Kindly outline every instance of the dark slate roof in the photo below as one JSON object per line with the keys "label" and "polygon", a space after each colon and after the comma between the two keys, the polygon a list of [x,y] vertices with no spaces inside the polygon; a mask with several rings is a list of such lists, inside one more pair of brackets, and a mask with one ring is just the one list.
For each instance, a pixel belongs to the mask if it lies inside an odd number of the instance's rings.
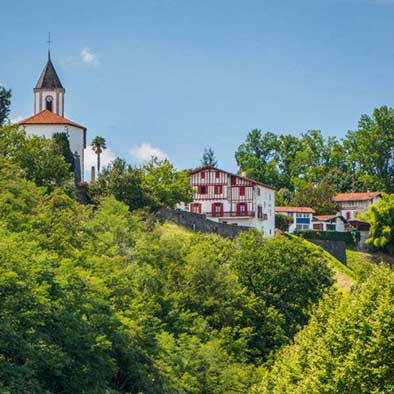
{"label": "dark slate roof", "polygon": [[55,88],[63,88],[63,87],[58,76],[54,67],[51,61],[50,55],[48,52],[48,61],[43,71],[42,72],[38,81],[35,88],[37,89],[48,88],[52,89]]}

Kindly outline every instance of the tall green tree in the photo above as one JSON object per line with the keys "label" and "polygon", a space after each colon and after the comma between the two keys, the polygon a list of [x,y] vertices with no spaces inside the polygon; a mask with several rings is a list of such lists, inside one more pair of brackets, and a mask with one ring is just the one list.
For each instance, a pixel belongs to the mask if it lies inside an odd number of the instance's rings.
{"label": "tall green tree", "polygon": [[15,164],[24,174],[27,179],[33,181],[39,186],[43,186],[49,190],[68,185],[72,177],[69,164],[65,160],[63,155],[59,154],[59,150],[53,139],[47,139],[37,136],[31,136],[27,137],[25,132],[17,126],[5,126],[0,129],[0,155],[10,163]]}
{"label": "tall green tree", "polygon": [[103,137],[97,136],[92,140],[91,146],[94,152],[96,153],[97,157],[97,172],[98,176],[100,174],[101,166],[101,155],[106,148],[107,148],[106,144],[106,140]]}
{"label": "tall green tree", "polygon": [[394,255],[394,195],[383,194],[381,198],[377,203],[373,204],[369,207],[367,215],[371,226],[370,229],[370,236],[366,242],[374,249],[382,251]]}
{"label": "tall green tree", "polygon": [[56,149],[59,155],[62,155],[67,163],[69,163],[71,172],[74,172],[75,165],[74,160],[74,156],[71,150],[68,135],[64,132],[60,132],[62,133],[55,133],[52,138],[54,139],[55,143]]}
{"label": "tall green tree", "polygon": [[249,177],[276,187],[282,187],[280,177],[280,172],[278,167],[280,157],[278,151],[278,138],[275,134],[268,132],[263,134],[260,130],[254,128],[247,136],[245,143],[241,144],[235,154],[235,156],[238,167],[245,171]]}
{"label": "tall green tree", "polygon": [[0,85],[0,126],[2,126],[8,118],[9,112],[10,114],[11,96],[11,90],[9,89],[10,90],[5,89],[5,87]]}
{"label": "tall green tree", "polygon": [[204,151],[201,162],[201,166],[210,166],[217,167],[218,163],[213,150],[211,147],[208,147],[204,149]]}
{"label": "tall green tree", "polygon": [[394,192],[394,109],[385,106],[374,109],[372,116],[366,115],[362,115],[359,122],[357,130],[348,132],[343,143],[346,150],[349,171],[354,174],[357,181],[359,190],[366,190]]}

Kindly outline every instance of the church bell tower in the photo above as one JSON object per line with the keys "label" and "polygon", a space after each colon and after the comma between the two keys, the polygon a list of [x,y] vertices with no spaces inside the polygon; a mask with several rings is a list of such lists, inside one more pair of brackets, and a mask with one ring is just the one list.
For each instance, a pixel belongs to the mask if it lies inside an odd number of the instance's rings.
{"label": "church bell tower", "polygon": [[64,98],[65,90],[62,85],[51,60],[50,51],[48,51],[48,60],[46,65],[42,72],[38,81],[34,89],[34,115],[45,110],[48,110],[64,117]]}

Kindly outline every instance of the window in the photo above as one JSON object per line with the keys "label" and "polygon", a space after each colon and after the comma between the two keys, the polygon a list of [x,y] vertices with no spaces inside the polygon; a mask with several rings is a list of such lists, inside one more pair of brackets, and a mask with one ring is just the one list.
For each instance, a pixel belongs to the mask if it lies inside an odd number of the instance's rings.
{"label": "window", "polygon": [[245,186],[240,186],[239,191],[240,196],[245,196]]}
{"label": "window", "polygon": [[191,204],[190,205],[190,211],[193,213],[201,213],[201,204],[197,203],[193,203]]}
{"label": "window", "polygon": [[334,224],[327,224],[326,226],[326,230],[329,231],[336,231],[336,225]]}
{"label": "window", "polygon": [[257,211],[257,215],[259,219],[262,219],[263,217],[263,207],[260,205],[259,204]]}
{"label": "window", "polygon": [[237,215],[240,216],[247,216],[247,203],[238,203],[237,208]]}
{"label": "window", "polygon": [[261,192],[260,188],[258,186],[257,188],[257,196],[260,196]]}
{"label": "window", "polygon": [[309,225],[307,224],[297,224],[296,226],[296,230],[307,230],[309,229]]}
{"label": "window", "polygon": [[214,194],[222,194],[223,190],[222,192],[222,185],[215,185],[214,188]]}
{"label": "window", "polygon": [[51,96],[47,96],[46,99],[46,110],[48,110],[52,112],[53,110],[53,97]]}
{"label": "window", "polygon": [[204,170],[201,174],[201,179],[205,179],[206,173]]}
{"label": "window", "polygon": [[212,206],[212,216],[216,217],[220,217],[223,216],[223,204],[221,203],[213,203]]}
{"label": "window", "polygon": [[198,188],[198,193],[201,194],[205,194],[203,195],[207,194],[207,186],[204,185],[200,185]]}
{"label": "window", "polygon": [[215,178],[217,179],[220,178],[220,171],[216,170],[215,174]]}

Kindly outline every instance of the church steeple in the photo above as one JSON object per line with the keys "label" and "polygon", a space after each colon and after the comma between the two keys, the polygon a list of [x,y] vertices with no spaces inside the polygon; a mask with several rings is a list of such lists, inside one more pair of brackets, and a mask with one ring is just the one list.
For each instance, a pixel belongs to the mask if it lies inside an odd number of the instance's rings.
{"label": "church steeple", "polygon": [[48,59],[46,65],[43,70],[34,89],[35,102],[34,107],[35,114],[36,114],[46,109],[51,111],[59,115],[64,116],[64,98],[65,90],[62,85],[52,62],[51,59],[50,49],[48,49]]}

